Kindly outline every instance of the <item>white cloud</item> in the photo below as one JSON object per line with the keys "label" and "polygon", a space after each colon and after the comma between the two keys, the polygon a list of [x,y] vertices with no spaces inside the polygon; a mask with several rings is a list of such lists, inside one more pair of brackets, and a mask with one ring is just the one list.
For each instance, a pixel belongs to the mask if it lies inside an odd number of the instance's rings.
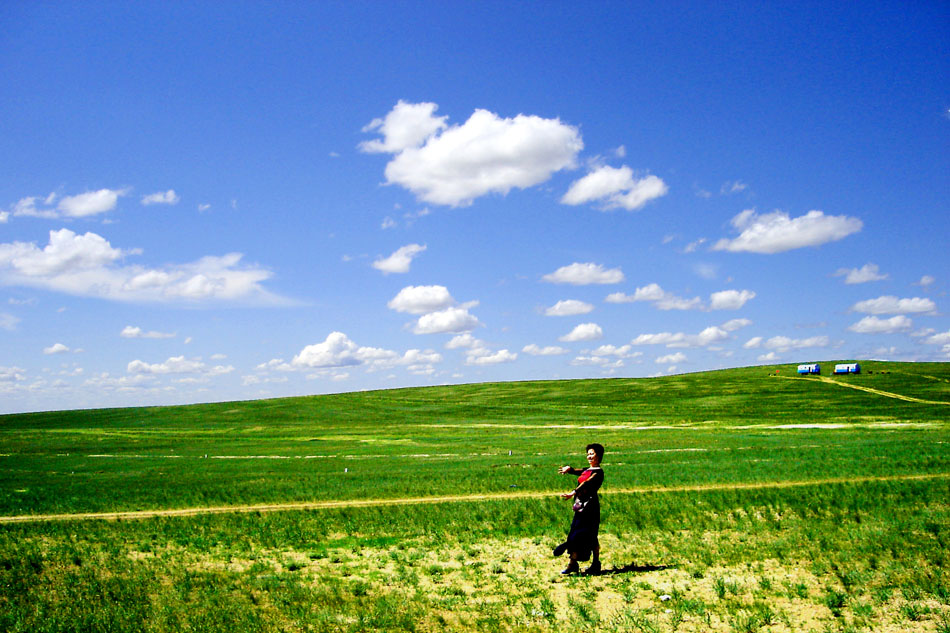
{"label": "white cloud", "polygon": [[400,248],[396,251],[386,258],[380,258],[373,262],[372,266],[385,274],[396,273],[405,273],[409,272],[411,263],[414,258],[426,250],[427,246],[416,244],[410,244]]}
{"label": "white cloud", "polygon": [[465,307],[451,307],[442,310],[425,314],[418,319],[413,329],[414,334],[460,333],[473,330],[481,325],[477,318],[470,314]]}
{"label": "white cloud", "polygon": [[641,334],[631,341],[631,345],[664,345],[668,347],[675,348],[705,347],[729,339],[729,333],[726,329],[716,326],[711,326],[694,335],[683,333],[673,333],[667,332],[651,334]]}
{"label": "white cloud", "polygon": [[570,351],[560,346],[549,346],[541,347],[536,344],[528,344],[522,350],[522,352],[534,356],[545,356],[562,355],[567,353]]}
{"label": "white cloud", "polygon": [[385,168],[386,182],[403,186],[425,202],[453,206],[467,206],[476,198],[491,193],[505,194],[513,188],[528,188],[547,181],[554,172],[573,167],[583,144],[578,130],[558,120],[520,114],[513,118],[502,118],[491,112],[479,109],[462,125],[447,125],[446,118],[433,115],[437,106],[431,103],[411,104],[400,101],[384,119],[375,119],[363,131],[379,130],[384,138],[360,144],[362,151],[395,154]]}
{"label": "white cloud", "polygon": [[872,263],[868,263],[859,269],[850,269],[842,268],[837,271],[834,276],[845,276],[845,284],[859,284],[888,279],[888,274],[880,274],[878,265]]}
{"label": "white cloud", "polygon": [[466,359],[466,364],[477,366],[494,365],[503,363],[514,362],[517,358],[517,354],[505,349],[500,350],[496,352],[490,353],[483,349],[470,351]]}
{"label": "white cloud", "polygon": [[227,374],[234,371],[234,366],[207,366],[200,358],[188,359],[183,356],[171,357],[164,362],[151,364],[140,360],[135,360],[128,363],[127,370],[129,374],[160,375],[189,374],[200,374],[208,377]]}
{"label": "white cloud", "polygon": [[929,344],[941,345],[945,345],[950,344],[950,329],[946,332],[933,334],[926,339],[925,338],[925,342]]}
{"label": "white cloud", "polygon": [[448,116],[436,117],[434,114],[438,107],[436,103],[423,103],[411,104],[400,100],[385,118],[377,118],[363,128],[363,132],[379,131],[383,136],[382,140],[376,139],[359,144],[360,149],[368,153],[398,153],[406,149],[420,146],[431,136],[445,129]]}
{"label": "white cloud", "polygon": [[402,289],[387,305],[390,309],[400,312],[412,314],[424,314],[445,309],[456,304],[446,287],[438,285],[431,286],[408,286]]}
{"label": "white cloud", "polygon": [[737,330],[748,326],[752,324],[751,320],[743,318],[736,318],[738,319],[733,319],[721,325],[722,329],[728,332],[732,332]]}
{"label": "white cloud", "polygon": [[602,284],[614,284],[624,282],[624,276],[620,268],[606,269],[602,265],[591,263],[575,263],[562,267],[556,271],[543,276],[541,280],[552,283],[579,285]]}
{"label": "white cloud", "polygon": [[6,313],[0,313],[0,329],[11,331],[15,331],[17,324],[22,320],[13,315]]}
{"label": "white cloud", "polygon": [[127,326],[121,331],[120,336],[123,338],[162,339],[173,338],[177,335],[170,333],[166,333],[155,331],[144,331],[139,327]]}
{"label": "white cloud", "polygon": [[61,198],[57,208],[64,215],[68,217],[85,217],[110,211],[115,208],[119,197],[129,194],[129,189],[116,190],[106,189],[102,189],[92,192],[87,192],[73,196],[68,196]]}
{"label": "white cloud", "polygon": [[747,189],[748,185],[737,180],[735,181],[728,181],[724,183],[721,187],[720,192],[723,195],[739,193]]}
{"label": "white cloud", "polygon": [[741,233],[738,237],[732,240],[723,238],[713,246],[713,250],[723,250],[733,252],[748,252],[764,254],[773,254],[804,247],[817,246],[842,239],[861,230],[863,224],[859,219],[845,216],[826,216],[822,211],[812,210],[805,215],[793,219],[786,213],[779,211],[759,216],[754,210],[746,210],[735,216],[730,223]]}
{"label": "white cloud", "polygon": [[743,307],[745,304],[756,296],[755,291],[745,290],[725,290],[710,294],[710,310],[737,310]]}
{"label": "white cloud", "polygon": [[639,209],[650,201],[663,196],[668,192],[668,186],[660,179],[652,174],[636,180],[631,168],[626,166],[615,168],[608,166],[600,166],[572,184],[567,193],[562,197],[561,202],[570,205],[578,205],[596,201],[603,201],[603,209],[623,208],[629,211]]}
{"label": "white cloud", "polygon": [[681,352],[677,352],[675,353],[655,358],[655,363],[660,364],[673,365],[684,362],[688,358],[685,354]]}
{"label": "white cloud", "polygon": [[562,342],[571,342],[595,340],[601,338],[603,334],[602,328],[595,323],[584,323],[577,326],[569,333],[557,339]]}
{"label": "white cloud", "polygon": [[571,316],[585,314],[589,313],[594,310],[594,306],[588,303],[577,300],[562,300],[557,302],[554,306],[549,307],[545,311],[545,316]]}
{"label": "white cloud", "polygon": [[932,285],[936,280],[933,276],[925,275],[915,284],[920,286],[925,287]]}
{"label": "white cloud", "polygon": [[47,347],[43,349],[43,353],[47,355],[53,355],[57,354],[66,353],[70,351],[69,347],[61,343],[56,343],[51,346]]}
{"label": "white cloud", "polygon": [[161,270],[117,263],[129,255],[140,254],[137,250],[124,251],[113,247],[102,236],[89,232],[81,236],[67,229],[50,232],[49,244],[41,249],[34,243],[13,242],[0,245],[0,285],[35,287],[73,295],[132,302],[211,301],[249,301],[274,304],[289,302],[266,291],[259,283],[271,277],[271,273],[256,267],[239,267],[242,255],[234,253],[219,257],[209,256],[192,263],[176,265]]}
{"label": "white cloud", "polygon": [[894,296],[882,296],[875,299],[871,299],[859,302],[852,306],[851,311],[860,312],[874,315],[893,314],[932,314],[936,312],[936,305],[931,299],[918,297],[910,298],[898,298]]}
{"label": "white cloud", "polygon": [[164,192],[158,192],[141,197],[141,204],[146,206],[150,205],[159,204],[175,205],[181,200],[174,190],[170,189]]}
{"label": "white cloud", "polygon": [[760,336],[754,337],[748,340],[743,346],[746,349],[757,349],[761,347],[764,341],[764,338]]}
{"label": "white cloud", "polygon": [[466,332],[466,333],[455,335],[445,346],[446,349],[460,349],[480,347],[484,347],[485,345],[482,341],[472,336],[471,333]]}
{"label": "white cloud", "polygon": [[876,316],[871,316],[865,317],[858,322],[850,326],[848,330],[858,333],[867,334],[889,334],[909,330],[912,326],[912,320],[903,315],[898,315],[887,319],[882,319]]}
{"label": "white cloud", "polygon": [[363,360],[363,350],[369,348],[360,348],[344,334],[340,332],[331,332],[323,342],[306,346],[292,359],[292,365],[299,367],[316,368],[341,367],[361,364]]}
{"label": "white cloud", "polygon": [[[775,336],[763,341],[761,337],[753,338],[743,346],[749,349],[762,346],[768,349],[783,353],[791,350],[800,349],[822,347],[827,347],[830,343],[830,339],[826,336],[818,336],[801,339],[793,339],[789,337],[781,336]],[[758,343],[753,346],[753,342]]]}
{"label": "white cloud", "polygon": [[633,351],[631,345],[616,346],[608,344],[607,345],[603,345],[589,352],[591,356],[598,357],[613,356],[619,358],[635,358],[641,356],[643,352]]}

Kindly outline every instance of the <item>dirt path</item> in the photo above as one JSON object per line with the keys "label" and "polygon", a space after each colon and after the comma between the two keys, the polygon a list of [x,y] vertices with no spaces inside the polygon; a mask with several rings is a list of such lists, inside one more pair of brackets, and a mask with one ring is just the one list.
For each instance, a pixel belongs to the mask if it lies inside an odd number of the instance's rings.
{"label": "dirt path", "polygon": [[[279,512],[286,511],[393,506],[423,504],[458,503],[500,500],[545,498],[558,496],[555,492],[534,492],[513,492],[389,499],[367,499],[225,506],[110,512],[0,516],[0,524],[95,520],[126,520],[165,517],[184,517],[211,514]],[[616,495],[679,492],[694,492],[724,490],[740,490],[802,487],[841,484],[855,484],[876,482],[950,479],[950,473],[821,479],[800,481],[735,483],[693,485],[666,487],[652,487],[609,489],[607,494]]]}
{"label": "dirt path", "polygon": [[[829,377],[821,376],[810,376],[804,379],[815,380],[825,383],[854,389],[904,401],[925,404],[932,404],[950,406],[950,401],[936,401],[923,399],[884,391],[865,386],[847,382],[835,380]],[[800,380],[803,377],[780,376],[783,378]]]}

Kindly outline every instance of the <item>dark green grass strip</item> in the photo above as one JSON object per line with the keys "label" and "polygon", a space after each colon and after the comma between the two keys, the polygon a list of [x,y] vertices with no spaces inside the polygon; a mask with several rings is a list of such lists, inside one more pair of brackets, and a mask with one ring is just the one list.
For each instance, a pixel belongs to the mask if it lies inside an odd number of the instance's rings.
{"label": "dark green grass strip", "polygon": [[[98,520],[137,520],[161,517],[182,517],[214,514],[261,513],[371,507],[474,502],[500,500],[545,498],[556,496],[556,492],[542,491],[479,494],[385,499],[373,499],[222,506],[159,510],[25,515],[0,517],[0,524]],[[933,474],[878,476],[787,481],[685,485],[667,487],[661,486],[604,490],[606,495],[630,495],[668,492],[672,493],[739,490],[797,488],[801,487],[884,482],[950,479],[950,472]]]}

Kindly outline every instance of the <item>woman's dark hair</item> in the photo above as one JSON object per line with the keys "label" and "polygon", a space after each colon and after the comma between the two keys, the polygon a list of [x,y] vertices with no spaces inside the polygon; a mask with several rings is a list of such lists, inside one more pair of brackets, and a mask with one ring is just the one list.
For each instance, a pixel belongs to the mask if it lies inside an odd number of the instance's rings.
{"label": "woman's dark hair", "polygon": [[601,444],[597,443],[592,443],[587,445],[585,450],[589,450],[593,449],[599,460],[602,460],[605,450]]}

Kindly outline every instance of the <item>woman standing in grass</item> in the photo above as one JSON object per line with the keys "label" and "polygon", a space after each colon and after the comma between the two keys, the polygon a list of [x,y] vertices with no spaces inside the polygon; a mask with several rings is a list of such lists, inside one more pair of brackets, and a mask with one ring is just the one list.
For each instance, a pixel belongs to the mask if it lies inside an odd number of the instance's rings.
{"label": "woman standing in grass", "polygon": [[560,496],[566,499],[574,499],[573,509],[574,515],[567,540],[554,550],[554,556],[561,556],[566,550],[570,556],[569,566],[560,573],[565,574],[577,573],[579,569],[578,561],[586,561],[594,557],[590,566],[585,570],[584,574],[598,574],[601,570],[598,535],[600,520],[600,507],[598,493],[604,479],[604,471],[600,466],[605,450],[601,444],[593,443],[586,446],[586,454],[589,467],[583,470],[578,470],[568,466],[563,466],[558,470],[559,474],[578,475],[578,485],[571,491]]}

